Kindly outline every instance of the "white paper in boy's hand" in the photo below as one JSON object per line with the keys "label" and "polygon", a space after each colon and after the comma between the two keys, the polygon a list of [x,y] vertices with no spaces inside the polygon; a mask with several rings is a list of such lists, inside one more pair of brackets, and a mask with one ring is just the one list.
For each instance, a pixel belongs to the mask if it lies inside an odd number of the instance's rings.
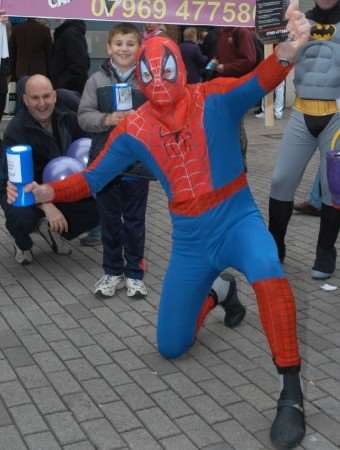
{"label": "white paper in boy's hand", "polygon": [[334,291],[338,289],[338,287],[334,285],[331,285],[327,283],[326,283],[322,285],[321,284],[321,289],[325,291]]}

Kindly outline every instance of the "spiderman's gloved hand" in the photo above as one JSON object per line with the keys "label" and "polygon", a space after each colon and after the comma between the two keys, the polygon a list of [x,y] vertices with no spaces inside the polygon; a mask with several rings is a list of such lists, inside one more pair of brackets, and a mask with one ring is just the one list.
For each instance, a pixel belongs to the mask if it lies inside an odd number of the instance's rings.
{"label": "spiderman's gloved hand", "polygon": [[287,9],[286,16],[288,20],[287,29],[289,33],[289,38],[285,41],[278,44],[275,49],[275,54],[279,60],[287,61],[290,63],[294,62],[299,51],[306,43],[309,40],[310,36],[311,25],[306,18],[303,12],[298,9],[297,5],[294,1]]}

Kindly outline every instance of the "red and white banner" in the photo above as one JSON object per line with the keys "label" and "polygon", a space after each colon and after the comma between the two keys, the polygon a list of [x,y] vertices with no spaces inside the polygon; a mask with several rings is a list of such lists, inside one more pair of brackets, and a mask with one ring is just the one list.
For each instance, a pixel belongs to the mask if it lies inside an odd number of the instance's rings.
{"label": "red and white banner", "polygon": [[253,27],[255,20],[255,0],[237,0],[233,1],[221,0],[2,0],[1,4],[7,15],[12,16],[53,18],[67,18],[91,20],[99,20],[123,22],[149,22],[188,25],[239,26],[237,27]]}

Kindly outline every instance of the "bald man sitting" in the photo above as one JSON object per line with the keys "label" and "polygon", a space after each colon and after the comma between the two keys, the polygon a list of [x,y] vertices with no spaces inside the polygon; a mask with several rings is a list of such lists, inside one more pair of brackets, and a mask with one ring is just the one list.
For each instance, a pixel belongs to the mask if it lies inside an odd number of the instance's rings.
{"label": "bald man sitting", "polygon": [[34,178],[41,183],[43,170],[46,165],[51,159],[65,155],[67,149],[74,140],[84,137],[84,133],[78,125],[76,113],[69,111],[61,111],[56,106],[56,93],[49,79],[41,75],[33,75],[27,80],[23,97],[24,107],[10,122],[4,134],[0,159],[0,203],[6,218],[6,226],[14,241],[14,255],[17,262],[24,265],[29,264],[33,260],[32,251],[33,242],[30,235],[33,231],[38,231],[47,242],[55,253],[66,255],[71,254],[71,248],[65,240],[70,240],[89,230],[98,224],[98,217],[94,198],[91,198],[73,203],[61,204],[48,203],[21,208],[13,207],[7,203],[6,187],[8,176],[5,149],[10,146],[19,145],[31,145],[33,153]]}

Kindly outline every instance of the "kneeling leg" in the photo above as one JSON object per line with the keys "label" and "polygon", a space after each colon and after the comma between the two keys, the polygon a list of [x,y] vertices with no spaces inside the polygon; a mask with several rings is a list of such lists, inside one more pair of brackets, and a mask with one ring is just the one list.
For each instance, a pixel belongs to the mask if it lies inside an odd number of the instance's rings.
{"label": "kneeling leg", "polygon": [[178,357],[187,351],[194,343],[197,332],[202,325],[207,314],[216,306],[216,302],[213,296],[209,295],[210,288],[217,274],[209,268],[209,266],[203,262],[201,258],[191,258],[181,255],[172,255],[164,281],[159,310],[157,335],[158,347],[161,354],[167,358],[174,358]]}

